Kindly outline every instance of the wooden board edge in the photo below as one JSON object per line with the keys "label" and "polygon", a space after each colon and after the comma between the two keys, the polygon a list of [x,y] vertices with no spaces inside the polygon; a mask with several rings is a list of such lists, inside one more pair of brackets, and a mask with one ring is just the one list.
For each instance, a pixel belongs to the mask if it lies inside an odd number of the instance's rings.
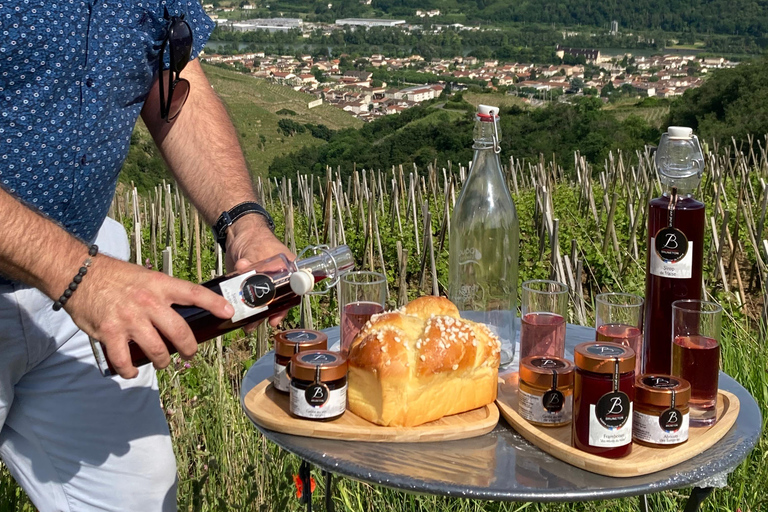
{"label": "wooden board edge", "polygon": [[247,393],[243,401],[248,416],[256,423],[264,428],[286,434],[323,439],[348,441],[385,442],[403,443],[408,442],[432,442],[458,440],[481,436],[493,430],[499,422],[500,412],[496,403],[492,402],[484,406],[486,414],[484,419],[461,430],[456,430],[456,426],[448,425],[441,425],[426,427],[400,428],[396,431],[388,431],[382,430],[380,435],[375,432],[377,428],[386,429],[390,427],[383,427],[370,423],[373,432],[360,433],[350,432],[349,426],[335,425],[331,422],[322,422],[293,418],[292,426],[298,426],[298,430],[289,431],[286,427],[285,423],[274,420],[270,415],[260,414],[261,409],[253,406],[271,382],[266,379]]}
{"label": "wooden board edge", "polygon": [[[532,444],[552,456],[581,469],[606,476],[625,478],[647,475],[672,467],[689,459],[674,461],[666,461],[653,464],[653,460],[645,465],[625,468],[620,465],[621,459],[609,459],[584,452],[574,453],[571,446],[555,439],[555,443],[548,442],[536,434],[538,428],[531,424],[520,416],[514,409],[497,398],[497,403],[502,415],[518,433]],[[725,412],[718,422],[710,428],[706,440],[700,443],[700,453],[708,449],[725,436],[735,423],[740,407],[740,401],[735,395],[725,390],[720,389],[717,393],[723,395],[724,399],[728,401]],[[613,461],[618,462],[608,468],[604,468],[606,461]]]}

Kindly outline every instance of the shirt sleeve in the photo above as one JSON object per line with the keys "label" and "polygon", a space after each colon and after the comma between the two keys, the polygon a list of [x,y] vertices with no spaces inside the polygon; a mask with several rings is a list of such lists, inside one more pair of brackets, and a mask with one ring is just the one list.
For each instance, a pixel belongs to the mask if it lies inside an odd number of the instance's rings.
{"label": "shirt sleeve", "polygon": [[[204,11],[200,2],[196,0],[170,0],[164,5],[171,16],[179,16],[184,13],[184,19],[189,25],[193,34],[194,41],[190,60],[194,60],[203,49],[216,25]],[[169,56],[166,52],[164,66],[169,68]]]}

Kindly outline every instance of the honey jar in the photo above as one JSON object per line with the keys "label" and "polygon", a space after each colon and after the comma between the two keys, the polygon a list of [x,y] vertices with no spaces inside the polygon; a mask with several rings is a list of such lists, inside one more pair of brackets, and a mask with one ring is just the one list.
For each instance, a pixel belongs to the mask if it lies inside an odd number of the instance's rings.
{"label": "honey jar", "polygon": [[347,399],[347,361],[343,356],[335,352],[321,350],[297,353],[292,357],[290,366],[291,378],[289,387],[290,391],[290,412],[297,417],[316,420],[331,420],[339,417],[345,412]]}
{"label": "honey jar", "polygon": [[557,427],[569,424],[572,418],[573,399],[574,365],[569,361],[558,357],[538,356],[527,356],[520,361],[520,380],[518,392],[518,412],[525,419],[535,425]]}
{"label": "honey jar", "polygon": [[670,447],[677,446],[687,441],[689,430],[689,408],[688,404],[691,394],[691,388],[689,382],[684,379],[667,375],[644,374],[637,377],[635,385],[635,403],[633,419],[633,436],[635,441],[641,444],[654,447]]}
{"label": "honey jar", "polygon": [[302,352],[327,349],[327,335],[319,331],[304,329],[295,329],[279,332],[274,335],[274,345],[275,355],[273,377],[273,386],[278,390],[282,392],[288,393],[290,378],[287,369],[293,354]]}
{"label": "honey jar", "polygon": [[574,407],[572,429],[572,442],[574,447],[593,454],[610,458],[618,458],[628,455],[632,449],[633,405],[635,390],[635,354],[632,349],[615,343],[595,342],[578,344],[574,349],[576,371],[574,383]]}

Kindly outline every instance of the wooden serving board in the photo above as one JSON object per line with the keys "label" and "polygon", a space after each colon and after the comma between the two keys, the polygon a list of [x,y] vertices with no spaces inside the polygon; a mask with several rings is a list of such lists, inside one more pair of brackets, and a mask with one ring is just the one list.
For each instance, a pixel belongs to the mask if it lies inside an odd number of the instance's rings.
{"label": "wooden serving board", "polygon": [[498,408],[493,402],[484,407],[460,414],[445,417],[438,420],[415,427],[383,427],[367,421],[347,410],[340,418],[330,421],[320,421],[300,419],[289,413],[289,396],[276,390],[271,384],[271,380],[264,380],[247,394],[244,401],[247,412],[254,422],[265,428],[279,432],[295,435],[338,440],[380,442],[420,442],[464,439],[482,435],[490,431],[497,425],[499,418]]}
{"label": "wooden serving board", "polygon": [[718,390],[717,413],[718,423],[708,428],[689,428],[689,441],[676,447],[654,448],[634,443],[630,455],[619,459],[611,459],[587,453],[571,446],[571,425],[553,428],[534,426],[518,414],[518,374],[514,373],[505,381],[500,381],[497,402],[503,416],[517,432],[534,445],[553,456],[572,465],[591,472],[614,477],[632,477],[653,473],[670,467],[685,461],[701,453],[719,441],[730,429],[736,420],[740,406],[739,400],[735,395],[723,390]]}

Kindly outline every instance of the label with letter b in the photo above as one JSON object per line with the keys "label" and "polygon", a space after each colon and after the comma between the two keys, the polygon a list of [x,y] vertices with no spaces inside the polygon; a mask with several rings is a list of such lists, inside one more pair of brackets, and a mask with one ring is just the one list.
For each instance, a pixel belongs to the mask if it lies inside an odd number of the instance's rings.
{"label": "label with letter b", "polygon": [[675,279],[690,279],[692,274],[693,243],[689,241],[683,232],[673,227],[665,227],[658,231],[655,237],[651,238],[650,251],[650,273],[657,276]]}

